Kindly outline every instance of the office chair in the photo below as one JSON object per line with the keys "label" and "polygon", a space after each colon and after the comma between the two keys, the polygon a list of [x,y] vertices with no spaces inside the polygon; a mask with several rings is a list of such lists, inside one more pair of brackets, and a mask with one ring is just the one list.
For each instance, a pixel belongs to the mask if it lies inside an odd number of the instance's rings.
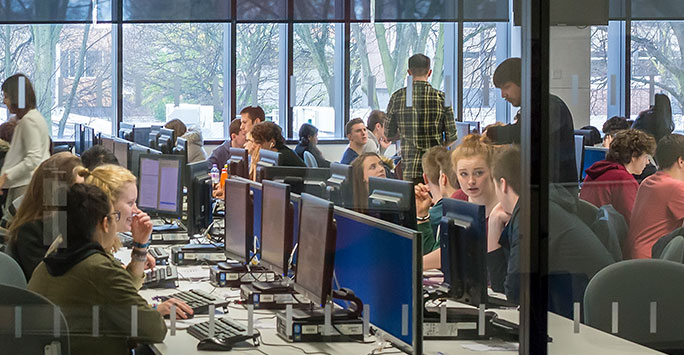
{"label": "office chair", "polygon": [[660,259],[672,261],[680,263],[684,262],[684,236],[678,236],[673,239],[667,244],[659,258]]}
{"label": "office chair", "polygon": [[[684,333],[681,328],[681,323],[684,318],[684,304],[681,300],[684,289],[684,264],[655,259],[637,259],[623,261],[606,267],[595,275],[589,283],[584,298],[585,324],[612,334],[613,302],[618,303],[617,331],[615,335],[666,353],[681,351],[684,347]],[[651,314],[652,302],[656,302],[655,332],[651,332]]]}
{"label": "office chair", "polygon": [[598,237],[601,242],[606,248],[616,262],[622,260],[622,245],[628,233],[628,227],[624,218],[611,204],[600,207],[598,210],[595,221],[590,226],[592,230]]}
{"label": "office chair", "polygon": [[310,168],[316,168],[318,167],[317,162],[315,158],[312,153],[308,152],[309,151],[304,151],[303,155],[304,159],[305,165]]}
{"label": "office chair", "polygon": [[660,258],[665,248],[669,243],[671,241],[678,236],[684,236],[684,227],[679,227],[666,235],[660,238],[653,244],[652,249],[652,258]]}
{"label": "office chair", "polygon": [[[57,347],[61,354],[70,354],[70,347],[67,323],[61,311],[55,310],[55,305],[42,296],[28,290],[7,285],[0,285],[0,319],[4,320],[0,325],[0,344],[2,344],[2,352],[9,354],[29,354],[58,353],[58,352],[48,352],[45,346]],[[21,322],[21,336],[17,337],[15,331],[16,317],[16,306],[20,306]],[[53,327],[55,316],[59,317],[59,331],[57,335]]]}
{"label": "office chair", "polygon": [[20,266],[14,259],[4,252],[0,252],[0,284],[12,286],[24,289],[26,288],[27,284],[24,274]]}
{"label": "office chair", "polygon": [[592,225],[596,219],[599,211],[598,207],[595,206],[589,202],[585,201],[581,199],[578,199],[577,210],[577,215],[590,229]]}

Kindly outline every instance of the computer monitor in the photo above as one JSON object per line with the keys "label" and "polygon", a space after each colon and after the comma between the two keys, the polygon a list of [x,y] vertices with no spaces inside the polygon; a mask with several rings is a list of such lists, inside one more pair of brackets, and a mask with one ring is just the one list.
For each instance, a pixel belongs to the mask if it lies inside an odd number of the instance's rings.
{"label": "computer monitor", "polygon": [[470,124],[466,122],[456,122],[455,125],[456,125],[457,135],[456,145],[460,144],[466,136],[470,134]]}
{"label": "computer monitor", "polygon": [[128,167],[129,145],[129,141],[119,138],[114,138],[112,142],[113,146],[113,152],[116,157],[118,161],[120,166],[127,168]]}
{"label": "computer monitor", "polygon": [[250,253],[253,247],[253,225],[254,219],[253,201],[250,195],[250,183],[231,179],[226,180],[225,189],[225,196],[230,196],[230,204],[226,204],[225,217],[225,248],[224,252],[227,258],[242,262],[247,262],[250,258]]}
{"label": "computer monitor", "polygon": [[114,138],[103,134],[100,137],[100,142],[102,146],[110,152],[114,153]]}
{"label": "computer monitor", "polygon": [[413,183],[407,181],[385,178],[369,177],[369,186],[368,209],[371,215],[377,214],[383,220],[400,225],[413,230],[417,229],[416,218],[415,196]]}
{"label": "computer monitor", "polygon": [[185,156],[187,161],[187,140],[184,138],[180,138],[180,137],[176,139],[176,143],[173,149],[172,153],[175,154]]}
{"label": "computer monitor", "polygon": [[261,182],[263,179],[263,170],[265,167],[280,166],[280,153],[269,150],[261,149],[260,154],[259,160],[257,163],[257,167],[256,178],[257,182]]}
{"label": "computer monitor", "polygon": [[150,131],[148,137],[148,144],[147,142],[148,147],[152,148],[153,149],[159,150],[158,145],[158,139],[160,135],[160,131],[163,126],[159,125],[151,125],[150,127]]}
{"label": "computer monitor", "polygon": [[320,305],[325,303],[331,293],[336,241],[336,229],[333,219],[333,203],[304,192],[301,196],[301,220],[299,232],[296,273],[294,287],[296,291],[315,303]]}
{"label": "computer monitor", "polygon": [[175,145],[174,136],[174,131],[170,129],[164,128],[160,128],[159,133],[157,140],[157,149],[161,151],[164,154],[172,154]]}
{"label": "computer monitor", "polygon": [[305,192],[322,198],[326,196],[326,182],[330,177],[330,169],[326,168],[289,167],[273,166],[273,167],[263,167],[262,179],[286,183],[291,186],[291,192],[297,194],[301,194]]}
{"label": "computer monitor", "polygon": [[120,138],[126,140],[130,142],[134,142],[134,135],[133,133],[135,125],[130,123],[122,122],[119,125],[118,138]]}
{"label": "computer monitor", "polygon": [[592,131],[590,130],[581,129],[577,130],[574,130],[575,137],[576,136],[581,136],[584,138],[583,141],[583,145],[586,146],[592,146]]}
{"label": "computer monitor", "polygon": [[444,275],[444,284],[449,290],[447,295],[457,301],[475,306],[487,303],[487,285],[488,287],[486,256],[487,251],[486,214],[485,206],[455,199],[445,198],[443,202],[443,215],[440,226],[441,268]]}
{"label": "computer monitor", "polygon": [[471,134],[475,133],[480,134],[481,132],[481,125],[479,121],[463,121],[463,123],[467,123],[469,126],[469,131]]}
{"label": "computer monitor", "polygon": [[139,185],[138,207],[142,210],[151,214],[162,216],[177,217],[181,217],[182,207],[182,188],[181,184],[182,172],[185,163],[182,157],[174,155],[141,154],[139,164],[140,174],[138,179]]}
{"label": "computer monitor", "polygon": [[576,167],[577,175],[578,177],[582,176],[583,170],[583,164],[584,152],[585,146],[584,148],[585,137],[581,135],[575,135],[575,149]]}
{"label": "computer monitor", "polygon": [[83,127],[81,124],[75,123],[74,126],[74,151],[76,155],[78,155],[82,154],[83,150]]}
{"label": "computer monitor", "polygon": [[249,178],[249,160],[248,153],[246,149],[238,148],[233,148],[229,148],[230,157],[228,161],[226,162],[229,166],[229,172],[230,176],[237,176],[245,178]]}
{"label": "computer monitor", "polygon": [[145,146],[138,144],[134,143],[130,145],[130,150],[128,162],[128,168],[133,174],[135,176],[139,178],[140,166],[139,161],[140,163],[140,156],[144,154],[152,154],[161,155],[161,152],[149,148]]}
{"label": "computer monitor", "polygon": [[590,147],[586,146],[588,147],[584,147],[582,175],[582,182],[586,176],[586,170],[592,165],[598,161],[605,160],[607,153],[609,149],[604,147]]}
{"label": "computer monitor", "polygon": [[349,165],[333,162],[330,166],[330,177],[326,182],[328,197],[336,206],[350,208],[353,204],[352,172],[351,166]]}
{"label": "computer monitor", "polygon": [[202,162],[191,163],[186,165],[186,176],[184,180],[187,182],[187,221],[186,225],[189,237],[196,234],[200,234],[210,226],[213,220],[212,205],[212,195],[213,185],[211,179],[208,174],[208,161],[200,161]]}
{"label": "computer monitor", "polygon": [[261,249],[261,263],[265,266],[277,273],[286,275],[288,271],[289,257],[292,249],[293,241],[293,222],[294,208],[290,201],[290,189],[289,185],[265,180],[262,184]]}
{"label": "computer monitor", "polygon": [[90,127],[84,125],[83,130],[83,148],[82,152],[84,152],[91,148],[94,144],[96,144],[97,139],[96,138],[94,129]]}
{"label": "computer monitor", "polygon": [[144,146],[149,147],[149,141],[150,127],[134,127],[133,130],[133,136],[134,142],[140,145]]}

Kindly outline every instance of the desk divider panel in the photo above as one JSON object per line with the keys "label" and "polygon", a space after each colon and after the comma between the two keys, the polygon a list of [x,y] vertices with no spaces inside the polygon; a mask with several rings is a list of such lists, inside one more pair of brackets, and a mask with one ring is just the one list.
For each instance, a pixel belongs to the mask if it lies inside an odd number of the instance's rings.
{"label": "desk divider panel", "polygon": [[370,309],[370,322],[392,338],[391,341],[404,350],[414,354],[422,354],[423,299],[422,294],[422,242],[418,232],[343,208],[335,207],[334,217],[337,229],[337,242],[335,256],[335,279],[332,287],[345,287],[351,289]]}

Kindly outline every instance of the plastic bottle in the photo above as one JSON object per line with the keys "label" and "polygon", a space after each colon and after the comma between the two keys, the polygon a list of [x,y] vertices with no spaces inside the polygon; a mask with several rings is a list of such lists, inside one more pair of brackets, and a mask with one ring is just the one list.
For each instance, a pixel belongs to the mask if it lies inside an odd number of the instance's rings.
{"label": "plastic bottle", "polygon": [[225,182],[228,176],[228,165],[226,164],[221,171],[220,178],[220,182],[221,190],[224,190]]}
{"label": "plastic bottle", "polygon": [[220,172],[216,164],[213,164],[213,165],[210,172],[210,176],[213,184],[215,185],[219,183],[220,173]]}

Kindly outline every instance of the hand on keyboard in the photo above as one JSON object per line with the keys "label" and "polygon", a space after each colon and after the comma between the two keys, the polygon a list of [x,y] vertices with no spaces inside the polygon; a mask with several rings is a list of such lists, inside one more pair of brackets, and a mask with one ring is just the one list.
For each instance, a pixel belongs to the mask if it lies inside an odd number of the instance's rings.
{"label": "hand on keyboard", "polygon": [[184,302],[175,298],[170,298],[157,306],[157,309],[163,317],[169,315],[171,305],[176,304],[176,319],[185,319],[192,318],[194,313],[192,308]]}

